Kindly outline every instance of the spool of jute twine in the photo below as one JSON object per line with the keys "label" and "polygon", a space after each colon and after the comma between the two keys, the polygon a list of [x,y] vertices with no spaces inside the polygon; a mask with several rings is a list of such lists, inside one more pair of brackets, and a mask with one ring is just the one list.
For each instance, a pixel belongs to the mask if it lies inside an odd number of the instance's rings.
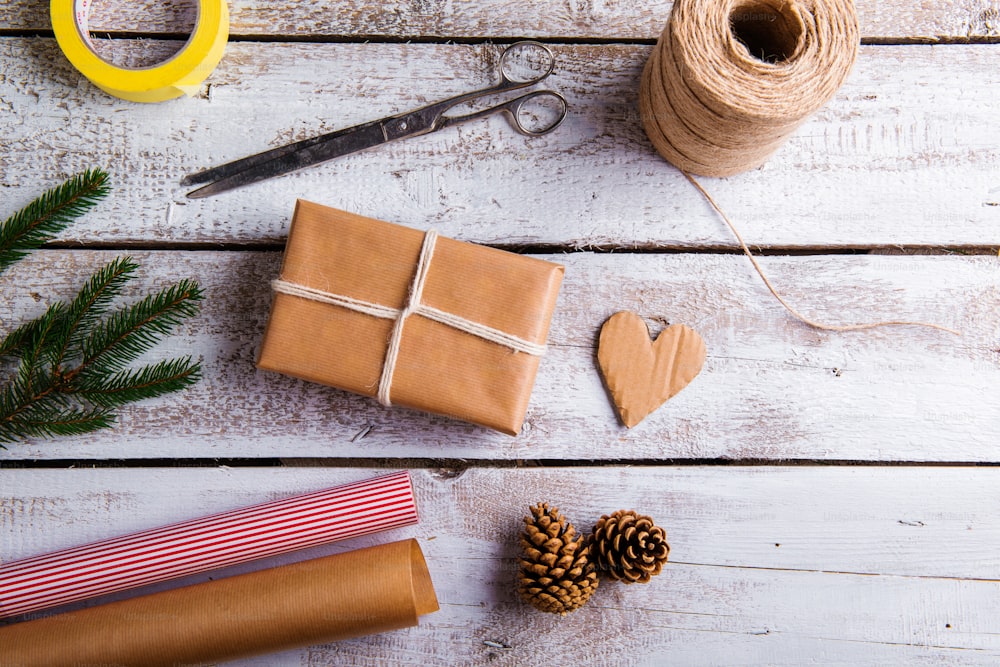
{"label": "spool of jute twine", "polygon": [[723,219],[770,292],[788,312],[803,323],[821,330],[848,331],[895,325],[923,326],[956,334],[960,332],[935,324],[905,320],[839,325],[824,324],[799,313],[773,286],[730,218],[692,174],[719,177],[734,175],[762,165],[807,118],[830,100],[843,83],[856,60],[860,38],[853,0],[675,0],[669,21],[645,65],[639,90],[639,110],[644,129],[659,154],[678,168]]}
{"label": "spool of jute twine", "polygon": [[646,133],[659,153],[672,164],[687,172],[707,176],[729,176],[761,165],[806,119],[832,98],[850,72],[858,51],[859,30],[852,0],[676,0],[668,23],[644,68],[640,91],[640,112]]}

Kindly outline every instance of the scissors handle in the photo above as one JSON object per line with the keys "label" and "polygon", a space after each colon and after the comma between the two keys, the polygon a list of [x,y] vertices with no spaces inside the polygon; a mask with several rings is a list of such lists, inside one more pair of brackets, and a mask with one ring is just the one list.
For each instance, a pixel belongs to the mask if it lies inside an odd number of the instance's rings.
{"label": "scissors handle", "polygon": [[501,104],[459,116],[443,116],[438,125],[439,129],[490,115],[499,112],[506,112],[514,128],[522,134],[529,136],[540,136],[553,131],[562,123],[568,113],[568,103],[561,94],[550,90],[539,90],[527,93]]}
{"label": "scissors handle", "polygon": [[[553,131],[566,116],[568,106],[565,98],[553,91],[535,91],[494,106],[464,114],[452,116],[444,115],[451,109],[467,102],[531,86],[542,81],[553,72],[556,57],[548,46],[539,42],[527,40],[517,42],[509,46],[501,53],[498,64],[499,82],[491,86],[455,96],[385,120],[386,139],[390,141],[423,134],[502,111],[507,112],[514,126],[520,133],[530,136],[538,136]],[[529,125],[524,118],[538,115],[531,111],[544,112],[544,100],[555,105],[556,110],[544,113],[546,120],[535,120]]]}
{"label": "scissors handle", "polygon": [[523,40],[510,45],[501,54],[498,65],[501,81],[501,85],[506,84],[516,87],[530,86],[543,80],[551,74],[555,65],[555,56],[548,46],[539,42],[530,40]]}
{"label": "scissors handle", "polygon": [[[502,52],[498,62],[499,82],[490,86],[442,100],[401,116],[415,116],[421,121],[415,126],[411,121],[406,125],[411,131],[394,138],[401,138],[440,129],[445,126],[445,113],[454,107],[467,102],[497,94],[528,87],[541,82],[553,72],[556,57],[548,46],[539,42],[527,40],[517,42],[509,46]],[[454,117],[469,120],[489,114],[478,112]],[[488,113],[501,109],[497,107]]]}

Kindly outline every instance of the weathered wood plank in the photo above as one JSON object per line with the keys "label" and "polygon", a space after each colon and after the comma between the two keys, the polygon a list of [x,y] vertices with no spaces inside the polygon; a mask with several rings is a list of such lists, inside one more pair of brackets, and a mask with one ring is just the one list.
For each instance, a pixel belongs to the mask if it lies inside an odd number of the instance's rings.
{"label": "weathered wood plank", "polygon": [[[231,2],[231,33],[235,36],[276,36],[322,38],[351,37],[379,37],[489,38],[519,36],[564,39],[654,39],[669,18],[671,2],[664,0],[635,3],[614,1],[564,0],[539,5],[525,0],[507,2],[500,0],[410,0],[378,3],[357,1],[319,4],[302,0],[276,3],[253,0]],[[864,39],[896,39],[957,40],[1000,36],[1000,12],[994,0],[944,0],[932,3],[914,3],[907,0],[858,0],[857,9]],[[92,13],[91,29],[95,31],[175,32],[187,25],[186,12],[194,4],[190,1],[156,2],[148,1],[125,3],[98,0]],[[48,3],[0,0],[0,30],[49,30]]]}
{"label": "weathered wood plank", "polygon": [[[205,379],[185,393],[136,405],[123,411],[120,427],[91,436],[14,445],[1,458],[298,457],[446,457],[480,459],[653,459],[693,458],[960,461],[996,461],[1000,405],[985,398],[994,395],[1000,373],[1000,319],[997,314],[1000,267],[993,257],[927,256],[762,257],[765,270],[790,301],[807,314],[836,323],[877,319],[925,319],[962,330],[963,337],[913,327],[840,334],[820,333],[792,320],[767,292],[742,256],[698,254],[575,254],[546,257],[566,265],[567,272],[525,427],[517,438],[403,409],[384,409],[373,400],[258,370],[253,367],[269,308],[269,283],[279,269],[279,252],[135,252],[144,269],[136,294],[187,276],[201,280],[208,294],[203,313],[165,346],[162,355],[194,354],[205,359]],[[598,331],[605,318],[622,309],[634,310],[651,322],[654,334],[668,321],[688,324],[705,336],[709,355],[705,370],[689,387],[632,431],[618,425],[593,359]],[[43,311],[50,299],[68,298],[91,271],[116,253],[66,250],[38,252],[0,277],[0,327],[4,330]]]}
{"label": "weathered wood plank", "polygon": [[[284,44],[235,43],[199,97],[155,105],[141,105],[114,100],[85,81],[64,60],[51,39],[0,39],[0,97],[14,121],[0,130],[5,149],[0,156],[4,208],[14,208],[74,171],[93,166],[108,167],[118,187],[102,213],[71,229],[64,238],[78,243],[276,243],[282,241],[294,198],[300,196],[380,218],[407,223],[432,222],[449,236],[482,242],[625,247],[733,248],[734,240],[719,219],[681,175],[653,151],[640,126],[634,104],[639,72],[649,47],[579,46],[558,48],[559,67],[550,84],[569,97],[572,115],[554,135],[531,139],[517,134],[499,117],[368,151],[214,198],[188,201],[178,181],[187,173],[294,140],[390,114],[484,84],[496,55],[494,47],[459,45]],[[779,247],[999,246],[1000,197],[994,177],[1000,151],[991,133],[1000,82],[1000,50],[992,46],[950,47],[865,47],[856,72],[831,104],[802,128],[763,168],[730,179],[706,179],[706,186],[740,226],[750,244]]]}
{"label": "weathered wood plank", "polygon": [[[421,541],[442,607],[414,629],[248,661],[247,665],[477,664],[552,665],[554,652],[572,650],[586,656],[586,664],[733,664],[800,664],[810,660],[830,664],[990,664],[1000,658],[995,619],[1000,611],[1000,565],[994,549],[1000,537],[994,515],[1000,495],[994,468],[647,468],[599,468],[427,470],[413,471],[422,522],[417,526],[266,561],[268,565],[414,535]],[[0,546],[4,558],[17,558],[373,475],[377,470],[324,468],[151,469],[0,470]],[[518,601],[513,591],[517,533],[528,504],[545,500],[557,505],[584,531],[602,514],[628,507],[648,513],[669,532],[672,563],[646,586],[602,585],[587,606],[563,619],[540,614]],[[257,564],[226,570],[230,573],[262,567]],[[511,647],[498,650],[485,640]]]}

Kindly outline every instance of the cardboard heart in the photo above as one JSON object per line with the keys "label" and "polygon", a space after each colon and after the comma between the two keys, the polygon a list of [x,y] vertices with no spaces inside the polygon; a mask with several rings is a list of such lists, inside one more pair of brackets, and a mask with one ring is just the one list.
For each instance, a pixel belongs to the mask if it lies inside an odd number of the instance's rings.
{"label": "cardboard heart", "polygon": [[601,371],[622,422],[630,429],[689,384],[702,369],[706,356],[705,343],[699,334],[685,325],[672,325],[663,330],[654,342],[650,339],[649,329],[643,319],[631,312],[624,311],[615,314],[606,321],[601,330],[598,349],[598,360]]}

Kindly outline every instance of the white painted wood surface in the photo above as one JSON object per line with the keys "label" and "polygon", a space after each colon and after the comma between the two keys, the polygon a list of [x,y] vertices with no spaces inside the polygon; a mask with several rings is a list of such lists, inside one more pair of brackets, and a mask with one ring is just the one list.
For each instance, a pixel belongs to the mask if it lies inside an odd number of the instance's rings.
{"label": "white painted wood surface", "polygon": [[[205,361],[205,380],[183,394],[128,407],[116,429],[91,436],[15,445],[0,454],[0,561],[17,558],[377,474],[386,468],[412,467],[423,519],[418,527],[302,553],[296,559],[408,536],[421,539],[443,608],[415,629],[245,661],[240,665],[803,665],[994,665],[1000,662],[999,452],[1000,296],[1000,133],[1000,7],[995,0],[858,0],[863,45],[857,67],[839,94],[758,171],[703,181],[754,245],[803,255],[763,257],[762,265],[790,301],[812,317],[837,322],[892,318],[928,320],[963,330],[961,339],[917,327],[831,335],[799,325],[769,296],[719,219],[675,170],[655,155],[639,125],[635,104],[639,71],[670,11],[670,2],[434,0],[383,3],[231,2],[233,43],[197,96],[156,106],[113,100],[89,84],[64,60],[49,32],[47,3],[0,0],[0,218],[80,169],[101,165],[113,174],[114,195],[59,239],[65,249],[44,249],[0,277],[0,333],[73,292],[97,265],[127,251],[144,266],[133,296],[186,276],[201,280],[209,295],[203,312],[156,354],[195,354]],[[567,273],[524,432],[515,439],[253,369],[294,198],[302,197],[466,240],[526,250],[565,264]],[[371,151],[214,199],[190,202],[177,182],[186,173],[252,152],[409,108],[487,83],[500,44],[522,36],[553,40],[559,66],[547,84],[568,96],[573,114],[554,136],[526,140],[498,117]],[[516,534],[529,502],[555,502],[582,527],[620,507],[648,512],[667,528],[673,550],[665,573],[644,587],[604,586],[581,611],[560,620],[519,604],[512,592]],[[693,384],[633,431],[618,425],[596,369],[594,353],[599,324],[620,308],[635,310],[657,331],[669,321],[690,324],[707,339],[709,362]],[[134,37],[109,41],[109,53],[127,62],[175,48],[184,2],[108,2],[93,27]]]}
{"label": "white painted wood surface", "polygon": [[[736,248],[732,235],[680,173],[657,155],[640,127],[635,100],[640,71],[651,46],[557,46],[558,70],[546,83],[567,96],[572,114],[552,136],[525,139],[498,117],[357,154],[212,199],[188,201],[179,182],[188,173],[293,141],[402,111],[488,83],[498,48],[482,45],[234,43],[197,97],[156,105],[139,105],[110,98],[76,73],[51,39],[11,38],[0,41],[0,59],[9,64],[0,80],[0,98],[14,118],[31,119],[4,127],[0,168],[6,175],[9,206],[26,203],[41,184],[51,184],[82,168],[107,167],[119,188],[101,213],[67,231],[64,240],[79,243],[282,243],[295,196],[384,219],[437,226],[444,235],[483,243],[636,248]],[[752,245],[809,249],[905,245],[1000,247],[1000,186],[996,179],[995,91],[1000,87],[1000,50],[992,46],[864,46],[856,69],[838,95],[761,168],[730,179],[703,179]]]}
{"label": "white painted wood surface", "polygon": [[[736,255],[579,253],[542,256],[564,264],[567,273],[523,433],[514,438],[461,423],[406,410],[382,408],[373,400],[253,368],[270,305],[269,283],[279,271],[280,252],[157,252],[133,253],[144,268],[140,291],[184,277],[199,279],[208,291],[203,313],[160,353],[197,355],[205,361],[205,379],[183,394],[145,402],[123,410],[121,427],[113,431],[18,446],[17,456],[64,458],[255,457],[390,457],[488,459],[801,459],[919,461],[994,461],[1000,403],[984,399],[1000,384],[1000,319],[994,314],[1000,293],[1000,265],[994,257],[926,256],[765,257],[761,263],[793,303],[807,313],[835,322],[905,319],[928,320],[962,330],[962,336],[908,327],[844,334],[819,333],[791,319],[769,294],[744,257]],[[656,333],[668,322],[688,324],[701,333],[709,347],[706,369],[688,388],[634,429],[626,430],[615,417],[595,364],[597,332],[610,315],[625,308],[645,316]],[[0,289],[13,298],[0,305],[0,324],[40,315],[51,298],[70,298],[77,284],[116,252],[44,251],[0,277]]]}
{"label": "white painted wood surface", "polygon": [[[671,1],[626,2],[619,0],[555,0],[541,4],[527,0],[400,0],[372,3],[361,0],[347,0],[339,2],[241,0],[230,2],[231,34],[239,36],[406,38],[459,38],[524,37],[569,39],[592,38],[631,40],[656,38],[670,14]],[[1000,11],[995,0],[945,0],[916,3],[909,0],[858,0],[856,4],[863,38],[870,40],[949,41],[985,39],[1000,36]],[[125,4],[108,0],[95,0],[91,26],[94,31],[154,33],[175,31],[175,24],[184,24],[183,14],[193,5],[193,0],[139,0]],[[49,30],[48,4],[0,0],[0,30]]]}
{"label": "white painted wood surface", "polygon": [[[1000,537],[996,516],[1000,493],[991,468],[747,468],[687,467],[585,468],[424,470],[413,473],[421,524],[269,561],[267,566],[412,535],[423,544],[442,610],[423,618],[420,627],[242,663],[255,665],[482,664],[518,665],[585,664],[949,664],[995,664],[1000,658],[996,619],[1000,613],[1000,560],[993,549]],[[139,476],[128,469],[8,471],[0,508],[0,537],[11,557],[27,556],[91,540],[198,516],[209,506],[222,510],[364,478],[380,471],[365,469],[152,469]],[[672,562],[646,586],[603,583],[585,607],[563,618],[542,614],[519,602],[513,590],[517,535],[527,503],[543,500],[554,502],[582,531],[612,510],[641,507],[668,531]],[[48,532],[30,528],[41,517],[47,517]],[[228,570],[234,572],[261,568],[261,563]],[[511,647],[496,650],[487,641]],[[183,582],[205,581],[205,574]]]}

